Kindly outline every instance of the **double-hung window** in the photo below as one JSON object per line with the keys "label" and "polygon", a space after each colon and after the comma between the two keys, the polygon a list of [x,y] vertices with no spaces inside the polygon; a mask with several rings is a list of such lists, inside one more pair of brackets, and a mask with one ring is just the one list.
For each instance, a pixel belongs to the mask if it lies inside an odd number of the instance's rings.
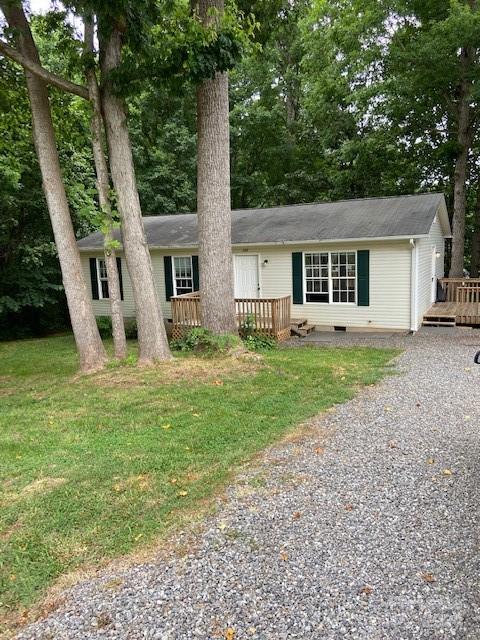
{"label": "double-hung window", "polygon": [[357,261],[355,251],[331,252],[304,253],[305,289],[305,302],[334,303],[356,303],[356,281]]}
{"label": "double-hung window", "polygon": [[337,303],[356,303],[356,252],[335,252],[330,254],[331,258],[332,297],[332,302]]}
{"label": "double-hung window", "polygon": [[329,302],[329,253],[306,253],[304,257],[305,261],[306,297],[306,302]]}
{"label": "double-hung window", "polygon": [[174,295],[181,295],[194,292],[192,256],[173,256],[173,273]]}
{"label": "double-hung window", "polygon": [[105,260],[97,257],[97,277],[98,285],[99,299],[109,299],[109,293],[107,272]]}

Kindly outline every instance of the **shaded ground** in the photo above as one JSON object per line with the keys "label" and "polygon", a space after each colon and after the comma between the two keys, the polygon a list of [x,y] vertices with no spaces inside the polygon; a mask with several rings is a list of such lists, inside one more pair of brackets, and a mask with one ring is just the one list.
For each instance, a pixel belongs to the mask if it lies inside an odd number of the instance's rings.
{"label": "shaded ground", "polygon": [[404,347],[406,351],[399,361],[399,373],[309,425],[306,437],[269,450],[262,462],[246,471],[230,489],[229,497],[183,556],[165,555],[156,561],[123,570],[117,568],[73,589],[57,612],[18,636],[23,639],[70,638],[178,639],[189,638],[268,639],[307,638],[327,640],[478,639],[480,626],[480,552],[478,505],[480,501],[480,367],[473,365],[473,356],[480,343],[477,331],[426,332],[416,337],[369,338],[352,336],[331,336],[336,344],[360,343]]}

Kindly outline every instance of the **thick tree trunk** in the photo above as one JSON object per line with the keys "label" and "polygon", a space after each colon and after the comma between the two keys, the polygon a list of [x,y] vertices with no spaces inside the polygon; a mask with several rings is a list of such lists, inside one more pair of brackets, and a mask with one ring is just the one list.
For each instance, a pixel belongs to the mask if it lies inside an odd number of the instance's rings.
{"label": "thick tree trunk", "polygon": [[[237,328],[235,311],[233,258],[231,244],[230,162],[228,79],[227,73],[216,73],[215,78],[202,81],[197,89],[198,168],[197,179],[197,201],[199,242],[200,302],[203,326],[216,334],[237,333]],[[198,5],[199,17],[205,25],[211,18],[208,14],[210,8],[215,8],[222,13],[224,9],[224,0],[199,0]]]}
{"label": "thick tree trunk", "polygon": [[130,140],[127,125],[125,103],[113,92],[109,74],[119,66],[121,59],[121,33],[109,24],[108,37],[104,38],[100,36],[100,54],[102,77],[102,104],[107,137],[112,178],[118,201],[118,206],[122,224],[124,252],[131,281],[136,310],[139,347],[139,361],[144,364],[170,359],[171,356],[153,274],[152,264],[145,233],[136,182]]}
{"label": "thick tree trunk", "polygon": [[[34,142],[39,162],[43,184],[61,268],[63,281],[74,335],[80,358],[81,371],[91,371],[103,367],[106,361],[106,356],[99,334],[93,310],[90,293],[83,276],[82,267],[63,183],[51,114],[48,92],[45,82],[26,69],[25,74],[32,114]],[[18,49],[22,55],[40,65],[38,52],[20,2],[1,0],[0,5],[11,28],[15,29]]]}
{"label": "thick tree trunk", "polygon": [[480,187],[477,188],[477,195],[475,207],[473,225],[472,244],[471,271],[470,276],[473,277],[478,278],[480,274]]}
{"label": "thick tree trunk", "polygon": [[473,52],[469,47],[461,49],[461,57],[462,77],[459,89],[457,116],[457,137],[458,153],[455,165],[454,180],[454,209],[452,229],[452,250],[449,276],[453,278],[458,277],[463,277],[464,263],[465,237],[466,191],[466,183],[468,167],[468,160],[472,139],[470,104],[471,82],[468,78],[468,73],[473,61]]}
{"label": "thick tree trunk", "polygon": [[[100,207],[105,217],[106,231],[104,241],[104,253],[108,282],[109,295],[112,323],[112,332],[114,347],[114,354],[117,359],[124,359],[127,354],[127,348],[121,296],[121,290],[115,250],[112,245],[113,239],[113,223],[110,196],[110,181],[107,163],[102,142],[103,124],[100,93],[94,66],[89,66],[86,72],[86,76],[92,108],[91,125],[92,144],[96,173],[97,188]],[[93,22],[85,20],[85,47],[87,52],[93,54],[94,46],[94,35]]]}

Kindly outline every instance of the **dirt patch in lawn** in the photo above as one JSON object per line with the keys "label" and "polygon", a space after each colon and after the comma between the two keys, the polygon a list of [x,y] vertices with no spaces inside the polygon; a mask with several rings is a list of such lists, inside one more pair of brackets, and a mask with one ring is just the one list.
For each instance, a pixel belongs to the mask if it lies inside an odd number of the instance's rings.
{"label": "dirt patch in lawn", "polygon": [[21,491],[21,496],[27,496],[34,493],[45,493],[57,487],[62,485],[66,482],[65,478],[44,477],[36,480],[30,483],[24,487]]}
{"label": "dirt patch in lawn", "polygon": [[221,385],[224,378],[229,378],[242,374],[254,374],[266,366],[259,357],[251,357],[247,355],[240,357],[210,358],[201,358],[197,357],[177,359],[149,368],[120,367],[103,371],[92,377],[96,385],[108,388],[128,388],[154,385],[156,386],[174,384],[180,382],[200,382]]}

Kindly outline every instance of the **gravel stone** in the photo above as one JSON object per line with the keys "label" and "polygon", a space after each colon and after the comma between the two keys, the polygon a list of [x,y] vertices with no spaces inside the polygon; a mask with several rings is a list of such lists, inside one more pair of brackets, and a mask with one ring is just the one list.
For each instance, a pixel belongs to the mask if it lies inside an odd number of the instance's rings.
{"label": "gravel stone", "polygon": [[158,639],[165,640],[226,638],[232,629],[236,640],[320,639],[325,640],[477,640],[480,636],[480,561],[479,530],[480,476],[480,367],[473,364],[473,356],[480,343],[480,332],[473,330],[441,331],[421,330],[415,337],[392,335],[315,334],[302,344],[397,346],[406,350],[396,363],[397,372],[378,385],[360,391],[356,398],[313,420],[307,437],[269,449],[260,463],[243,471],[228,491],[228,502],[220,502],[215,516],[210,518],[187,555],[164,554],[151,562],[125,569],[116,563],[95,578],[79,584],[66,593],[64,603],[47,618],[26,628],[17,637],[22,640]]}

